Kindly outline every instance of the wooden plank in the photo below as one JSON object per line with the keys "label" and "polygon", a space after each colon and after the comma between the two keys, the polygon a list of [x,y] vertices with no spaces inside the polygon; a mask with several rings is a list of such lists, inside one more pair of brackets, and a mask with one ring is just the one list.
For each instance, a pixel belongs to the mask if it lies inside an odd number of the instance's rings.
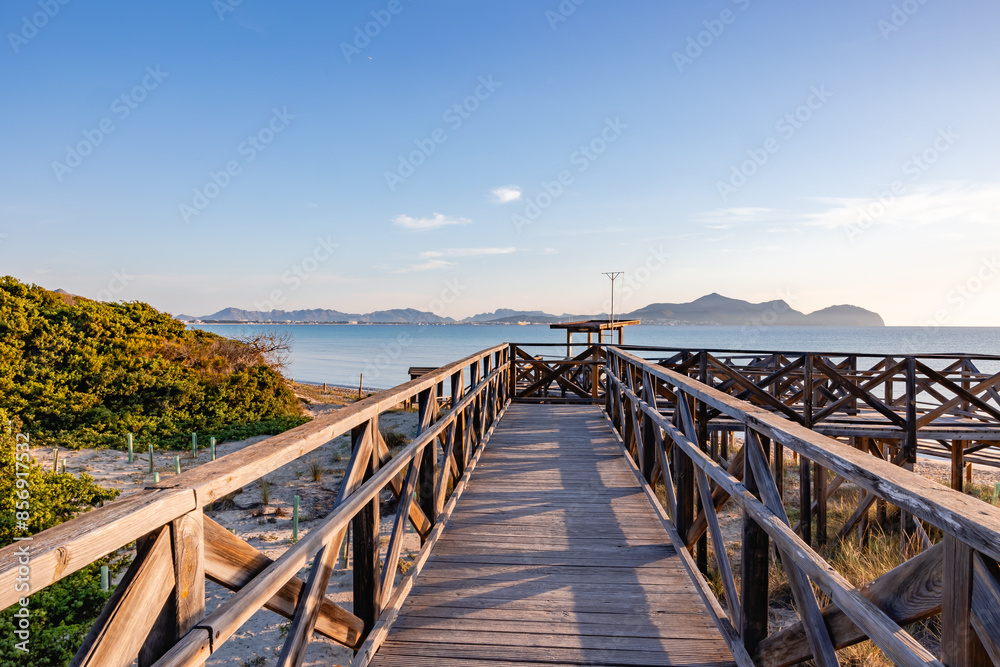
{"label": "wooden plank", "polygon": [[[621,456],[611,432],[596,407],[512,405],[500,423],[445,528],[371,664],[419,664],[422,659],[529,663],[533,661],[582,663],[597,659],[616,664],[734,664],[731,655],[670,543],[644,494],[645,510],[637,502],[640,483]],[[524,452],[550,452],[534,459]],[[617,472],[609,477],[616,465],[633,479]],[[708,650],[698,650],[697,642],[705,640]],[[612,489],[601,485],[610,479],[616,486]]]}

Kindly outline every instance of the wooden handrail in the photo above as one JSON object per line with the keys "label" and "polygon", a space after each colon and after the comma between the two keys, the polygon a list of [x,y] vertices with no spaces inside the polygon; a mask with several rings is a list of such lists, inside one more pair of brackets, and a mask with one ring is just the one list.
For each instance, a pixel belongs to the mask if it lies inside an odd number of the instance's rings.
{"label": "wooden handrail", "polygon": [[[803,613],[816,605],[808,586],[795,585],[796,577],[807,575],[861,631],[860,636],[838,625],[837,647],[870,637],[897,665],[941,664],[874,601],[888,599],[882,583],[862,592],[841,576],[789,527],[773,477],[760,445],[762,436],[837,474],[866,491],[941,529],[957,548],[956,553],[980,554],[1000,560],[1000,510],[962,493],[941,486],[924,477],[829,438],[769,410],[749,404],[690,377],[649,362],[621,348],[608,347],[609,415],[620,431],[627,449],[648,480],[664,482],[672,520],[683,523],[693,497],[684,510],[684,497],[699,489],[719,559],[726,553],[715,541],[721,538],[713,517],[720,505],[712,501],[704,479],[686,480],[681,464],[670,466],[664,443],[692,464],[695,477],[706,476],[744,511],[745,518],[761,528],[774,541],[793,586],[805,633],[784,633],[781,639],[763,643],[760,637],[745,635],[746,649],[767,665],[788,665],[778,655],[811,656],[823,664],[837,664],[829,650],[834,639],[818,615]],[[747,464],[743,479],[736,478],[706,453],[687,402],[692,399],[744,426]],[[945,597],[952,601],[945,623],[947,633],[965,628],[965,634],[950,643],[974,642],[970,628],[975,624],[983,644],[995,651],[1000,639],[1000,629],[982,621],[987,610],[973,609],[970,595],[961,588],[971,582],[971,557],[954,556],[951,571],[945,573]],[[673,422],[662,414],[655,397],[663,393],[652,385],[662,383],[673,396]],[[719,565],[727,599],[736,595],[727,567]],[[913,566],[907,571],[924,579],[934,576],[930,569]],[[923,618],[928,613],[925,607],[897,618]],[[748,606],[745,598],[729,605],[737,613]],[[743,581],[745,597],[748,586],[768,586],[764,583]],[[641,376],[643,388],[640,393],[633,378]],[[960,649],[945,648],[949,658]],[[744,564],[758,556],[744,554]],[[658,467],[663,477],[655,476],[654,466]],[[656,447],[655,457],[645,450]],[[792,651],[789,642],[800,642]],[[974,664],[958,661],[948,664]]]}

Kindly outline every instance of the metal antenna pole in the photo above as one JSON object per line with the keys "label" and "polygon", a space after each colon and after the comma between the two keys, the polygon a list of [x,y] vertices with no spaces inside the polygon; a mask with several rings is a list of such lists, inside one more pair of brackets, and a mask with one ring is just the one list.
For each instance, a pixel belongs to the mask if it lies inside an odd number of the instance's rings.
{"label": "metal antenna pole", "polygon": [[617,271],[613,272],[604,272],[603,274],[611,279],[611,307],[609,317],[609,323],[614,324],[614,288],[615,280],[625,272],[622,271]]}

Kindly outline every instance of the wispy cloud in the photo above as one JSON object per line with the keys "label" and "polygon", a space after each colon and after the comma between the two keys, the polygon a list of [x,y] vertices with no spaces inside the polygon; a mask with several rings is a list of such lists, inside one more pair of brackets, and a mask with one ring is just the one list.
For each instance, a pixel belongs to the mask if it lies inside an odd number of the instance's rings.
{"label": "wispy cloud", "polygon": [[516,248],[512,247],[480,247],[478,248],[452,248],[421,252],[420,257],[425,259],[430,258],[442,258],[447,257],[452,258],[509,254],[516,252]]}
{"label": "wispy cloud", "polygon": [[465,218],[450,217],[437,213],[433,213],[431,218],[417,218],[406,215],[398,215],[392,221],[393,225],[412,231],[426,231],[452,225],[462,225],[471,224],[472,220]]}
{"label": "wispy cloud", "polygon": [[804,225],[831,228],[839,228],[858,224],[860,216],[867,215],[878,224],[899,227],[918,227],[945,223],[980,224],[994,224],[1000,215],[1000,183],[951,183],[942,185],[920,187],[898,196],[888,193],[880,197],[874,196],[867,198],[832,198],[816,200],[825,207],[822,211],[802,215]]}
{"label": "wispy cloud", "polygon": [[520,187],[515,185],[509,185],[496,188],[491,191],[491,198],[494,203],[500,204],[504,204],[520,200],[522,197],[522,191]]}
{"label": "wispy cloud", "polygon": [[430,259],[428,261],[396,269],[393,273],[405,273],[427,271],[438,270],[448,268],[454,265],[454,263],[443,259]]}
{"label": "wispy cloud", "polygon": [[706,212],[696,216],[695,221],[708,228],[715,229],[727,229],[735,225],[768,221],[772,221],[777,214],[774,209],[762,207],[742,207],[738,208],[724,208]]}

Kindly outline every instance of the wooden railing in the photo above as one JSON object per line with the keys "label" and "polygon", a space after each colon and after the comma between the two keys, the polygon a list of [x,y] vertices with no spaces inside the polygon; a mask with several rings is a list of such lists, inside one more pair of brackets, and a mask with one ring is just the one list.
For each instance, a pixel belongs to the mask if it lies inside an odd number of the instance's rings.
{"label": "wooden railing", "polygon": [[[520,402],[571,403],[598,403],[604,399],[604,381],[602,373],[604,365],[604,345],[587,345],[584,351],[571,357],[531,354],[525,350],[530,346],[511,343],[510,347],[512,400]],[[564,349],[563,344],[531,344],[530,349]]]}
{"label": "wooden railing", "polygon": [[[441,529],[440,516],[450,511],[492,426],[509,403],[510,347],[501,344],[438,369],[426,375],[154,485],[0,551],[0,609],[13,605],[25,594],[15,586],[25,547],[29,549],[31,594],[102,557],[137,542],[137,554],[73,661],[73,666],[126,667],[138,657],[139,666],[200,665],[262,607],[293,620],[277,664],[300,665],[314,631],[366,655],[380,636],[379,620],[395,611],[413,578],[406,577],[394,593],[395,579],[405,525],[409,520],[421,537],[423,548],[415,563],[421,564]],[[351,434],[353,453],[331,512],[276,560],[272,560],[203,514],[205,506],[344,434]],[[419,405],[418,436],[392,457],[379,432],[379,416],[413,398]],[[325,592],[349,523],[353,537],[354,563],[353,613],[327,598]],[[379,494],[388,487],[399,501],[388,546],[379,550]],[[205,597],[206,578],[236,592],[206,616]],[[450,410],[439,411],[439,387],[450,380]],[[311,563],[307,581],[296,574]]]}
{"label": "wooden railing", "polygon": [[[639,470],[652,487],[660,486],[678,544],[694,550],[695,574],[739,663],[777,667],[811,659],[821,666],[838,665],[836,650],[870,638],[895,664],[969,666],[1000,662],[1000,509],[811,430],[797,418],[776,409],[755,406],[723,390],[611,346],[607,350],[607,412]],[[773,469],[784,447],[858,487],[861,494],[899,507],[906,523],[914,518],[939,529],[944,538],[913,556],[917,547],[907,540],[902,553],[912,557],[860,588],[851,584],[790,527]],[[777,633],[768,632],[769,568],[772,562],[771,543],[788,578],[800,622]],[[744,446],[728,461],[714,459],[709,452],[709,423],[714,417],[736,422],[743,431]],[[730,500],[743,511],[738,587],[716,512]],[[902,626],[939,614],[941,623],[940,662]],[[724,612],[702,576],[707,569],[707,531],[723,588]],[[828,602],[822,607],[813,588],[820,589]],[[914,393],[905,407],[912,411]]]}

